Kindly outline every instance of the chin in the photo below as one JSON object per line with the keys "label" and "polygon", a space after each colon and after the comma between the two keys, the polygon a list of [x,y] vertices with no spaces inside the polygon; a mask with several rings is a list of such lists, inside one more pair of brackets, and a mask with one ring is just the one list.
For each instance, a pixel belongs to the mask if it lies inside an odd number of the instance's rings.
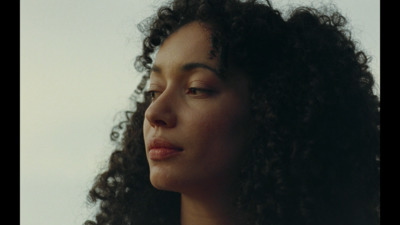
{"label": "chin", "polygon": [[178,177],[171,174],[168,174],[164,171],[151,171],[150,176],[150,181],[153,187],[159,190],[170,191],[177,192],[181,192],[181,191],[185,185],[184,179],[178,179]]}

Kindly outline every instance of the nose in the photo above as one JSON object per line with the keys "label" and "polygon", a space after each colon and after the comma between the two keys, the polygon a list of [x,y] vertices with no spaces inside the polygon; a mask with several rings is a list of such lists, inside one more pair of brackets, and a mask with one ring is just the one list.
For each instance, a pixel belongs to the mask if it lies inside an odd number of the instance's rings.
{"label": "nose", "polygon": [[173,97],[173,93],[170,93],[166,91],[165,91],[159,96],[150,104],[145,113],[145,118],[149,123],[152,127],[158,127],[171,128],[175,126],[176,125],[177,117],[175,112],[176,110],[176,106],[174,106],[175,99]]}

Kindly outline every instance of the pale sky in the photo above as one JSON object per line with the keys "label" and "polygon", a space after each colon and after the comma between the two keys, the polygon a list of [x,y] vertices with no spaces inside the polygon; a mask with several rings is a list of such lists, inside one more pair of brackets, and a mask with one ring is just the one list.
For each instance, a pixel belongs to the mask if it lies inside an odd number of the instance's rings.
{"label": "pale sky", "polygon": [[[136,87],[139,74],[133,69],[133,61],[140,48],[141,37],[135,25],[153,13],[155,8],[164,1],[148,0],[20,0],[20,48],[20,86],[21,90],[20,133],[21,140],[20,159],[20,200],[20,217],[21,225],[42,225],[53,224],[62,225],[81,224],[94,215],[94,208],[86,208],[86,196],[95,176],[101,170],[113,149],[109,136],[111,128],[118,120],[117,113],[129,108],[129,97]],[[362,48],[372,57],[371,67],[379,82],[380,76],[380,0],[314,0],[272,0],[273,6],[280,8],[289,3],[295,6],[314,3],[316,7],[334,2],[349,20],[355,39],[359,40]]]}

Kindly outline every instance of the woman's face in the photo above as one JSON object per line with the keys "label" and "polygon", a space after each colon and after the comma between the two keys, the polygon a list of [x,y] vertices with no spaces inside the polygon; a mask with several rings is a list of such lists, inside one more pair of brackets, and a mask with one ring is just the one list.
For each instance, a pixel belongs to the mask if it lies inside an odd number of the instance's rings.
{"label": "woman's face", "polygon": [[198,22],[193,22],[182,27],[167,38],[158,51],[150,77],[149,91],[153,99],[145,114],[144,129],[144,136],[147,158],[150,169],[150,180],[153,186],[159,189],[181,192],[180,193],[203,190],[230,185],[237,175],[241,154],[245,151],[248,134],[249,118],[249,100],[247,83],[243,75],[228,74],[227,79],[222,80],[217,76],[215,71],[219,63],[216,57],[211,58],[209,53],[211,49],[210,32]]}

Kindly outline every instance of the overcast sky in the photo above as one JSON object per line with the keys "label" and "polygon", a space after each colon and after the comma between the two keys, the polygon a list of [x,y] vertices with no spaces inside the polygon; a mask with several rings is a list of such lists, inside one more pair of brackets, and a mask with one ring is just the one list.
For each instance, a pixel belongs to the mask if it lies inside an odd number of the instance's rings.
{"label": "overcast sky", "polygon": [[[20,0],[20,9],[21,15],[20,30],[21,100],[20,126],[21,147],[20,151],[21,195],[21,225],[43,225],[52,224],[63,225],[82,224],[85,219],[92,218],[95,209],[86,207],[86,196],[95,176],[103,167],[113,147],[109,140],[110,128],[118,121],[116,115],[130,106],[129,97],[137,85],[139,74],[133,69],[133,60],[139,52],[140,36],[135,25],[151,14],[157,6],[164,1],[126,0]],[[289,2],[293,6],[313,3],[318,6],[335,2],[344,15],[348,17],[355,38],[360,41],[361,45],[372,58],[371,67],[378,80],[380,76],[380,6],[379,0],[321,0],[317,1],[301,0],[273,0],[274,6],[281,8]]]}

